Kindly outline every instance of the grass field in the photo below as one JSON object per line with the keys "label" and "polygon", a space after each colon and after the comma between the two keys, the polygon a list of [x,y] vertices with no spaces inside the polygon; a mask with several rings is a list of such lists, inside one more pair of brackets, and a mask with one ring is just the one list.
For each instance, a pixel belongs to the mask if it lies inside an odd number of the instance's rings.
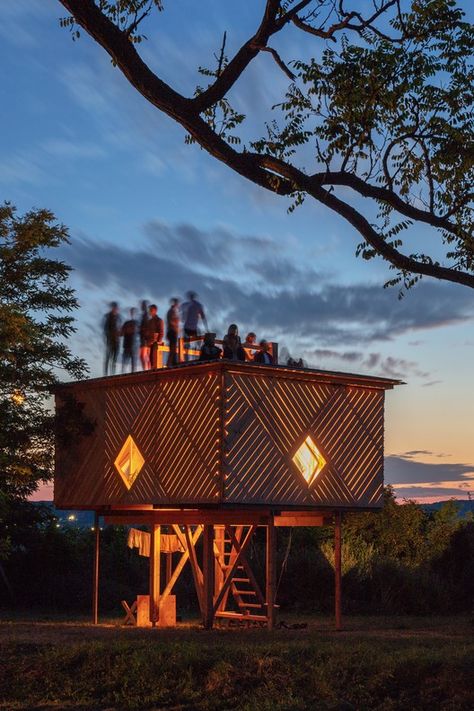
{"label": "grass field", "polygon": [[348,711],[352,709],[473,710],[474,703],[474,620],[465,618],[346,618],[344,632],[335,633],[328,618],[297,618],[309,624],[305,630],[218,629],[208,633],[190,622],[174,630],[154,630],[121,627],[114,621],[94,627],[85,622],[68,623],[57,618],[9,619],[4,616],[0,621],[0,709],[61,709],[88,710],[198,709],[287,710],[312,709]]}

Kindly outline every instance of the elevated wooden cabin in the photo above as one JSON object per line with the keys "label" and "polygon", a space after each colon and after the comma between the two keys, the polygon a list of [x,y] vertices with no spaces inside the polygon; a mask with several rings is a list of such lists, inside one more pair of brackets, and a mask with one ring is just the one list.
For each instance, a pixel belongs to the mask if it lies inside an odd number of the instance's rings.
{"label": "elevated wooden cabin", "polygon": [[[159,624],[178,576],[187,560],[191,564],[204,623],[209,627],[216,618],[264,621],[271,627],[275,616],[275,527],[336,523],[336,617],[340,626],[340,523],[343,512],[380,508],[383,488],[384,393],[400,381],[378,377],[220,360],[216,362],[196,363],[66,384],[57,393],[57,410],[67,418],[74,402],[89,425],[57,441],[54,502],[59,508],[92,509],[109,523],[146,524],[151,535],[149,617],[151,624]],[[260,590],[245,555],[251,536],[259,525],[267,528],[267,570],[265,592]],[[173,555],[167,550],[166,581],[160,581],[160,543],[165,526],[182,552],[173,572]],[[203,535],[202,563],[198,560],[196,541]],[[97,591],[98,553],[97,546],[95,587]],[[97,597],[93,603],[97,620]]]}

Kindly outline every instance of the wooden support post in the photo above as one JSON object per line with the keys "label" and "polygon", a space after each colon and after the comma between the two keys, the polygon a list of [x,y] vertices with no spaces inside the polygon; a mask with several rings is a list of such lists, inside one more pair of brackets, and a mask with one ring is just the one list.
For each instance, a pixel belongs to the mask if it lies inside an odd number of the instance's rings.
{"label": "wooden support post", "polygon": [[342,549],[341,532],[342,516],[341,512],[335,512],[335,519],[334,542],[334,557],[335,579],[335,625],[336,631],[340,631],[342,628],[342,607],[341,603],[342,599],[342,587],[341,583],[342,579],[342,569],[341,565],[342,557]]}
{"label": "wooden support post", "polygon": [[98,624],[98,612],[99,590],[99,567],[100,545],[100,537],[99,516],[96,510],[94,517],[94,551],[93,574],[93,584],[92,617],[94,625]]}
{"label": "wooden support post", "polygon": [[276,533],[274,525],[273,516],[271,516],[266,529],[266,594],[267,616],[267,623],[268,629],[273,629],[275,622],[275,607],[276,585]]}
{"label": "wooden support post", "polygon": [[203,535],[203,623],[205,629],[211,629],[213,625],[214,615],[214,583],[215,567],[214,544],[214,525],[205,523]]}
{"label": "wooden support post", "polygon": [[150,622],[154,628],[158,619],[160,595],[160,564],[161,534],[161,526],[153,523],[151,527],[150,547],[149,592],[150,614]]}
{"label": "wooden support post", "polygon": [[166,584],[167,586],[170,581],[172,576],[172,553],[167,551],[166,556]]}

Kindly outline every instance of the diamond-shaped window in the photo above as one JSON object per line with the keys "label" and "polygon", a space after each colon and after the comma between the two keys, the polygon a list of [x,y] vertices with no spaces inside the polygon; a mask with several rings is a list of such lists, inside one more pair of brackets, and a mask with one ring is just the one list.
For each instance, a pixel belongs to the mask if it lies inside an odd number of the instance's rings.
{"label": "diamond-shaped window", "polygon": [[125,484],[128,490],[131,488],[142,468],[144,463],[144,459],[132,437],[129,435],[115,461],[115,466]]}
{"label": "diamond-shaped window", "polygon": [[325,465],[326,461],[318,449],[312,438],[308,435],[304,441],[298,449],[293,457],[293,461],[309,486],[313,483]]}

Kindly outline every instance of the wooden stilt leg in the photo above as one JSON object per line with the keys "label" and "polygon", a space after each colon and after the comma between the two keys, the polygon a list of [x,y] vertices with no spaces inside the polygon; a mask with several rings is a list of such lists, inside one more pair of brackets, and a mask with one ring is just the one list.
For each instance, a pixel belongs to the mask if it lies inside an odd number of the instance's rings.
{"label": "wooden stilt leg", "polygon": [[334,546],[335,581],[335,627],[338,632],[342,629],[342,596],[342,588],[341,584],[342,576],[342,569],[341,564],[342,556],[341,551],[342,547],[341,536],[341,530],[342,516],[341,512],[336,512],[335,517]]}
{"label": "wooden stilt leg", "polygon": [[268,629],[273,629],[275,622],[275,606],[276,584],[276,533],[274,525],[273,516],[269,522],[266,529],[266,594],[267,616],[267,623]]}
{"label": "wooden stilt leg", "polygon": [[160,569],[161,529],[160,525],[152,524],[151,528],[150,555],[149,599],[150,603],[150,620],[154,628],[158,619],[160,592]]}
{"label": "wooden stilt leg", "polygon": [[98,624],[98,610],[99,588],[99,567],[100,545],[100,537],[99,516],[97,512],[95,512],[94,521],[94,552],[93,575],[93,591],[92,612],[93,624]]}
{"label": "wooden stilt leg", "polygon": [[169,583],[172,576],[172,553],[167,552],[166,557],[166,586]]}
{"label": "wooden stilt leg", "polygon": [[214,580],[215,568],[214,545],[214,526],[211,524],[204,525],[203,542],[203,581],[204,585],[203,604],[203,622],[205,629],[211,629],[213,625],[214,613]]}

